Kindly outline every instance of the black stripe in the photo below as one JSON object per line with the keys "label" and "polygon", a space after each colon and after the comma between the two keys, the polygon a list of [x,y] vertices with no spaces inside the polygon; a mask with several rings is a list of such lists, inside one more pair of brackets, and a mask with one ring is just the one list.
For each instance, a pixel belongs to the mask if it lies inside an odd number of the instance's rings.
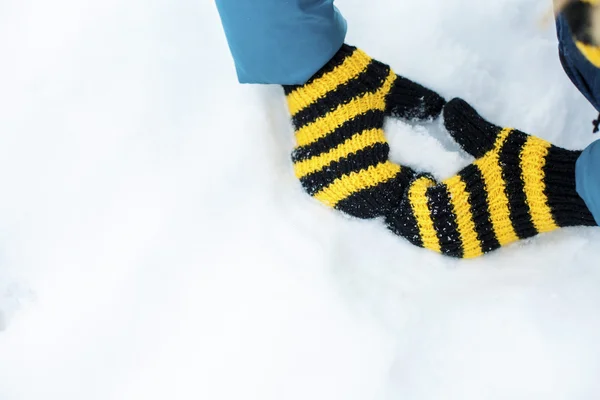
{"label": "black stripe", "polygon": [[482,250],[486,253],[492,251],[501,247],[494,231],[491,216],[489,209],[489,201],[482,174],[478,167],[474,164],[471,164],[458,173],[466,186],[466,190],[469,195],[469,202],[470,208],[478,238],[482,246]]}
{"label": "black stripe", "polygon": [[413,170],[407,167],[402,167],[401,171],[392,179],[373,187],[365,189],[351,195],[337,204],[336,209],[361,219],[367,219],[385,215],[392,210],[397,208],[403,196],[405,191],[415,174]]}
{"label": "black stripe", "polygon": [[464,256],[463,246],[458,228],[458,224],[451,203],[450,195],[445,184],[440,184],[427,189],[428,206],[441,248],[442,253],[449,256],[460,258]]}
{"label": "black stripe", "polygon": [[[307,81],[305,85],[311,84],[316,80],[321,78],[326,74],[333,71],[336,67],[340,66],[344,62],[346,58],[350,57],[357,50],[356,47],[343,44],[340,49],[325,66],[324,66]],[[303,86],[304,85],[284,85],[284,90],[286,96],[295,90]]]}
{"label": "black stripe", "polygon": [[513,131],[507,138],[499,154],[499,162],[502,169],[502,176],[506,184],[506,188],[505,192],[509,202],[510,219],[517,236],[521,239],[525,239],[536,235],[539,233],[535,227],[531,215],[531,211],[527,201],[524,184],[522,177],[521,159],[520,156],[524,146],[527,141],[527,135],[519,131]]}
{"label": "black stripe", "polygon": [[388,160],[389,146],[387,143],[377,143],[351,154],[340,160],[332,163],[323,169],[299,179],[303,186],[310,195],[314,195],[338,179],[345,175],[365,169],[371,166],[375,166]]}
{"label": "black stripe", "polygon": [[590,226],[596,225],[593,217],[586,205],[576,191],[575,168],[576,162],[581,152],[577,151],[569,151],[552,145],[549,149],[544,168],[545,182],[545,194],[548,199],[548,204],[552,212],[553,217],[558,226],[564,227],[581,225]]}
{"label": "black stripe", "polygon": [[447,101],[435,92],[415,82],[401,76],[397,76],[391,89],[386,98],[386,111],[388,115],[404,119],[413,120],[423,120],[435,118],[441,113],[446,102]]}
{"label": "black stripe", "polygon": [[295,148],[292,154],[292,161],[295,163],[309,159],[320,154],[328,152],[346,141],[356,134],[367,130],[383,128],[384,116],[383,111],[375,110],[371,110],[363,114],[357,116],[353,119],[344,122],[343,124],[328,135],[308,145]]}
{"label": "black stripe", "polygon": [[[415,246],[424,247],[423,241],[417,221],[412,208],[411,204],[407,195],[404,195],[398,207],[389,210],[385,217],[386,224],[391,231],[397,235],[402,236]],[[414,178],[411,182],[412,185],[418,178]],[[408,186],[406,190],[407,192],[410,188]]]}
{"label": "black stripe", "polygon": [[590,45],[595,45],[592,33],[594,21],[592,19],[593,5],[582,1],[571,1],[565,7],[562,12],[568,22],[568,26],[572,34],[577,40]]}
{"label": "black stripe", "polygon": [[369,93],[373,93],[382,87],[389,73],[389,67],[379,62],[372,60],[365,70],[349,81],[337,87],[336,89],[329,92],[293,116],[292,121],[297,130],[304,127],[338,108],[339,106],[350,103],[354,99],[361,97]]}
{"label": "black stripe", "polygon": [[459,98],[456,98],[448,102],[443,111],[444,115],[444,125],[449,133],[457,144],[465,151],[476,158],[480,158],[486,153],[494,148],[497,139],[503,128],[492,124],[479,115],[475,109],[465,101]]}

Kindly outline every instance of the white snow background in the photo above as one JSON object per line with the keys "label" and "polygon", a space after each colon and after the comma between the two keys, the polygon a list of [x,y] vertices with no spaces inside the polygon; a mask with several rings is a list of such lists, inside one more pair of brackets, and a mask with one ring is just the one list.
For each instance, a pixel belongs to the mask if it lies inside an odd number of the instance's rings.
{"label": "white snow background", "polygon": [[[566,229],[506,248],[475,261],[456,261],[413,247],[387,231],[379,221],[354,221],[325,208],[303,193],[288,161],[293,139],[281,88],[238,85],[214,2],[203,0],[53,0],[3,0],[0,9],[0,400],[121,400],[148,399],[201,400],[542,399],[600,399],[600,228]],[[347,41],[393,67],[398,72],[438,91],[447,98],[462,96],[494,123],[520,128],[571,149],[582,148],[596,138],[590,133],[594,111],[568,80],[559,64],[554,26],[540,27],[538,22],[550,5],[550,0],[340,0],[336,3],[350,22]],[[421,127],[390,120],[387,129],[395,160],[448,177],[471,161],[450,142],[439,120]]]}

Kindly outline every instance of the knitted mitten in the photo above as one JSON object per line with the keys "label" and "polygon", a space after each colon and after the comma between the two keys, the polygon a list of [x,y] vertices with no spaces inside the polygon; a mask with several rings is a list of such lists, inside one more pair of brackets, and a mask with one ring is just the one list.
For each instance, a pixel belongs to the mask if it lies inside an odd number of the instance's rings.
{"label": "knitted mitten", "polygon": [[400,206],[386,215],[386,222],[392,231],[408,239],[413,244],[451,256],[465,258],[476,257],[518,240],[527,238],[562,227],[579,225],[590,226],[596,225],[592,216],[575,189],[575,164],[580,152],[559,148],[546,141],[514,129],[498,127],[486,121],[462,99],[453,99],[444,107],[444,122],[448,131],[463,149],[476,158],[475,162],[465,168],[455,176],[442,182],[437,182],[428,175],[417,175],[410,185]]}
{"label": "knitted mitten", "polygon": [[562,0],[563,5],[561,11],[567,21],[577,47],[584,56],[596,67],[600,67],[600,0]]}
{"label": "knitted mitten", "polygon": [[397,206],[407,185],[415,174],[411,169],[391,163],[388,159],[389,147],[383,132],[384,118],[390,116],[421,120],[435,118],[441,113],[445,100],[435,93],[405,78],[396,75],[389,66],[372,59],[362,51],[354,47],[343,45],[336,55],[303,86],[283,86],[295,130],[296,144],[292,157],[295,172],[305,190],[312,196],[326,205],[360,218],[370,218],[382,215],[389,209]]}

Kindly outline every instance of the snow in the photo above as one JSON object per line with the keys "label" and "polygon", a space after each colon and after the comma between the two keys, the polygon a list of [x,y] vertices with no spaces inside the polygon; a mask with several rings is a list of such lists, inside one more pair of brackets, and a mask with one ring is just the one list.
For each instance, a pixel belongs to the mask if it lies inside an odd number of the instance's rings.
{"label": "snow", "polygon": [[[17,0],[0,3],[0,183],[0,400],[233,399],[479,399],[598,399],[600,367],[600,231],[592,228],[566,229],[530,240],[473,261],[450,260],[414,247],[385,230],[381,222],[352,220],[326,209],[304,194],[293,176],[289,155],[294,141],[280,87],[238,86],[213,1],[74,1]],[[338,0],[351,28],[347,41],[447,97],[462,96],[488,119],[536,134],[566,148],[581,149],[596,138],[590,133],[594,110],[570,83],[559,65],[554,28],[537,24],[551,3],[531,0],[370,0]],[[446,178],[471,161],[449,140],[439,121],[421,126],[390,120],[387,129],[394,159]]]}

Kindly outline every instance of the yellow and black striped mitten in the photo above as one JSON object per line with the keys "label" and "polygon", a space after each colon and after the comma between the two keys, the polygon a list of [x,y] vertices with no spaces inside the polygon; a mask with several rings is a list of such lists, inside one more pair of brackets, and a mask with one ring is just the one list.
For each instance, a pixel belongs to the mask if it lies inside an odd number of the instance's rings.
{"label": "yellow and black striped mitten", "polygon": [[371,218],[383,215],[391,208],[397,207],[408,184],[414,176],[414,170],[391,163],[388,159],[389,147],[384,135],[384,117],[389,116],[421,120],[435,118],[441,113],[445,100],[436,93],[394,73],[389,66],[373,59],[357,48],[345,44],[336,55],[303,86],[283,86],[295,130],[296,146],[292,155],[295,173],[308,193],[324,204],[359,218]]}
{"label": "yellow and black striped mitten", "polygon": [[462,99],[453,99],[444,106],[444,124],[457,143],[477,160],[452,177],[439,183],[427,175],[417,175],[411,183],[399,207],[387,214],[385,220],[391,230],[416,245],[447,255],[462,258],[473,258],[519,240],[567,226],[592,226],[596,225],[590,212],[576,191],[575,182],[575,164],[581,152],[559,148],[546,141],[514,129],[498,127],[486,121]]}
{"label": "yellow and black striped mitten", "polygon": [[568,23],[576,46],[583,55],[596,67],[600,67],[600,0],[562,0],[563,5],[561,11]]}

